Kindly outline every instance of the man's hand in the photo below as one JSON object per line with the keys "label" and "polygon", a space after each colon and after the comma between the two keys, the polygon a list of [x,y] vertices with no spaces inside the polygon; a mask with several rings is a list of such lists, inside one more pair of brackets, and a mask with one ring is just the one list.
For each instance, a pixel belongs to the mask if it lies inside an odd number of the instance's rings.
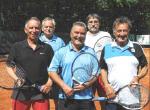
{"label": "man's hand", "polygon": [[139,80],[139,77],[138,76],[134,76],[130,83],[131,84],[138,84]]}
{"label": "man's hand", "polygon": [[40,89],[40,91],[46,94],[49,93],[50,89],[51,91],[52,85],[53,83],[51,79],[49,78],[46,84],[42,85]]}
{"label": "man's hand", "polygon": [[25,81],[24,79],[18,78],[17,79],[15,82],[15,86],[20,87],[23,85],[24,85]]}
{"label": "man's hand", "polygon": [[114,89],[110,86],[112,85],[109,84],[105,85],[105,89],[107,97],[108,98],[114,98],[116,95]]}
{"label": "man's hand", "polygon": [[81,91],[85,89],[86,89],[87,86],[84,84],[75,84],[73,88],[75,92],[76,91]]}
{"label": "man's hand", "polygon": [[74,91],[74,89],[65,84],[62,89],[63,89],[63,90],[68,97],[73,95]]}
{"label": "man's hand", "polygon": [[40,91],[46,94],[49,93],[50,89],[51,91],[52,85],[45,84],[41,86]]}

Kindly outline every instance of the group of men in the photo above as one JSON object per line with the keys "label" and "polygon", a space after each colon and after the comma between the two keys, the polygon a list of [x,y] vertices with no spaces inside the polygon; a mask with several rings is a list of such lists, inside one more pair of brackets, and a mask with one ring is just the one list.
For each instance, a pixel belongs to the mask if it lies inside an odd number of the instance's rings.
{"label": "group of men", "polygon": [[[100,38],[104,36],[110,36],[110,39],[112,39],[110,34],[108,32],[100,31],[100,17],[96,14],[89,14],[87,18],[87,28],[85,23],[80,21],[74,22],[71,28],[70,35],[71,41],[65,45],[64,41],[59,37],[54,34],[56,24],[54,19],[47,17],[41,23],[39,19],[35,17],[31,17],[25,24],[24,30],[27,36],[25,40],[14,44],[10,51],[7,63],[7,68],[8,72],[15,80],[19,80],[15,74],[14,67],[19,64],[26,72],[27,85],[35,83],[41,85],[41,89],[39,90],[36,88],[22,89],[14,90],[12,96],[12,110],[30,110],[31,105],[34,110],[49,110],[49,98],[50,98],[49,94],[51,90],[54,96],[52,96],[55,100],[55,105],[57,110],[96,110],[94,103],[91,99],[92,99],[94,94],[93,89],[93,84],[95,88],[98,85],[93,83],[97,80],[92,81],[85,86],[81,84],[77,84],[73,89],[72,84],[71,66],[75,57],[79,53],[84,52],[88,52],[95,55],[94,46],[95,42]],[[147,61],[141,46],[138,44],[133,42],[128,39],[129,33],[132,27],[131,22],[127,17],[120,17],[115,20],[113,26],[113,33],[116,38],[107,44],[100,44],[104,46],[99,60],[100,66],[100,74],[102,81],[103,85],[102,85],[107,97],[110,98],[115,97],[115,93],[118,89],[127,84],[133,83],[137,83],[146,74],[148,69],[147,65]],[[124,110],[119,105],[111,103],[105,105],[105,110]],[[14,66],[8,66],[13,64]],[[139,67],[141,68],[139,72]]]}

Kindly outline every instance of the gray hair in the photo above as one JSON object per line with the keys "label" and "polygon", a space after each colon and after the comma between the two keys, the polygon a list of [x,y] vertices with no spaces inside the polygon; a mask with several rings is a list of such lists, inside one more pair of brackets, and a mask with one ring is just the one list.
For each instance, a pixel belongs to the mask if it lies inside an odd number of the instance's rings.
{"label": "gray hair", "polygon": [[80,26],[84,28],[85,28],[86,32],[87,30],[87,28],[85,23],[81,21],[77,21],[73,23],[72,27],[71,31],[72,30],[74,26]]}
{"label": "gray hair", "polygon": [[132,27],[132,25],[130,20],[126,17],[123,16],[118,18],[114,21],[113,26],[113,32],[114,32],[117,25],[126,23],[127,25],[128,23],[129,31]]}
{"label": "gray hair", "polygon": [[38,22],[39,22],[39,23],[41,27],[41,21],[36,17],[32,17],[28,19],[25,23],[25,28],[27,28],[27,26],[29,22],[29,21],[34,20]]}
{"label": "gray hair", "polygon": [[45,17],[42,21],[42,28],[44,25],[45,21],[52,21],[52,22],[54,26],[55,29],[56,24],[55,19],[49,17]]}

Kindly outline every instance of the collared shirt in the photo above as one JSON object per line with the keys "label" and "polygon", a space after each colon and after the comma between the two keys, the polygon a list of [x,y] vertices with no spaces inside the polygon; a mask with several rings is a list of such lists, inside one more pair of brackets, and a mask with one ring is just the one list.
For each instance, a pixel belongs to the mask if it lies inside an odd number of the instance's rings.
{"label": "collared shirt", "polygon": [[[102,69],[107,69],[108,71],[108,80],[109,82],[116,91],[120,88],[130,83],[134,76],[136,76],[138,71],[138,66],[142,66],[142,67],[146,65],[147,63],[147,61],[143,51],[140,45],[136,43],[129,41],[128,44],[123,47],[118,46],[116,42],[112,42],[112,43],[105,46],[102,52],[102,56],[101,58],[100,65]],[[135,45],[137,46],[134,46]]]}
{"label": "collared shirt", "polygon": [[[10,51],[10,52],[7,63],[8,63],[8,67],[11,62],[15,62],[16,65],[20,65],[24,70],[26,75],[27,83],[28,84],[37,84],[41,85],[45,84],[48,80],[48,74],[47,69],[50,63],[53,56],[53,52],[52,48],[48,45],[39,41],[35,50],[32,49],[28,44],[27,40],[23,40],[25,41],[18,42],[14,44]],[[36,89],[37,90],[28,90],[20,92],[17,99],[24,100],[41,99],[45,98],[42,95],[42,93]],[[18,93],[15,91],[13,98],[15,98]],[[36,96],[37,94],[37,98]]]}
{"label": "collared shirt", "polygon": [[[96,56],[94,50],[91,48],[87,46],[85,46],[78,52],[73,49],[71,42],[69,42],[69,44],[64,47],[63,47],[57,51],[56,52],[53,58],[49,68],[48,69],[49,72],[56,72],[57,74],[57,70],[61,67],[62,71],[60,74],[60,76],[63,80],[68,86],[72,87],[73,83],[72,77],[71,68],[73,61],[77,55],[78,55],[82,52],[88,52]],[[79,92],[77,92],[73,95],[72,99],[91,99],[93,95],[92,89],[91,87],[89,88]],[[63,92],[64,91],[60,91],[59,96],[60,99],[62,99],[66,98]]]}
{"label": "collared shirt", "polygon": [[53,34],[51,38],[49,40],[44,34],[40,34],[42,35],[38,38],[43,42],[49,44],[52,48],[55,53],[59,48],[60,48],[64,46],[65,46],[65,44],[63,40],[59,37]]}
{"label": "collared shirt", "polygon": [[[110,34],[108,32],[102,31],[97,32],[99,33],[93,34],[92,34],[88,31],[86,35],[85,44],[86,45],[92,48],[94,48],[95,51],[97,55],[98,60],[100,60],[101,55],[101,51],[105,45],[111,42],[112,42],[112,38]],[[100,45],[101,46],[96,46],[96,45]]]}
{"label": "collared shirt", "polygon": [[[111,38],[109,40],[108,38],[105,40],[112,41],[111,35],[107,32],[103,31],[99,31],[99,32],[95,34],[91,34],[88,32],[87,32],[85,41],[85,45],[90,46],[88,47],[94,48],[94,46],[98,39],[103,38],[101,37],[107,36]],[[108,43],[107,41],[103,40],[103,44],[101,44],[102,46],[106,45],[106,41]],[[104,43],[104,41],[105,41],[105,42]],[[89,42],[90,42],[90,43],[89,44]]]}

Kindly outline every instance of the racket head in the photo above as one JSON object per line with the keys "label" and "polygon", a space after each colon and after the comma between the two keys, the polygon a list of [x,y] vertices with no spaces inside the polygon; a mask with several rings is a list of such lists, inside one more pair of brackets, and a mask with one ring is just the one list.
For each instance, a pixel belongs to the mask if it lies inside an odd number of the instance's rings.
{"label": "racket head", "polygon": [[136,110],[141,109],[146,106],[150,99],[150,93],[148,89],[142,85],[140,84],[130,84],[132,85],[127,85],[117,91],[117,95],[115,100],[114,101],[122,106],[127,109],[132,109]]}
{"label": "racket head", "polygon": [[83,52],[78,55],[77,56],[74,60],[71,67],[72,78],[74,83],[83,84],[89,81],[98,76],[99,67],[99,63],[97,57],[90,53],[84,52]]}
{"label": "racket head", "polygon": [[[90,75],[89,75],[87,70],[85,68],[81,67],[80,67],[78,68],[77,68],[73,70],[73,74],[72,78],[74,82],[81,84],[82,84],[88,80],[90,79]],[[81,73],[82,73],[82,74],[81,75]]]}
{"label": "racket head", "polygon": [[104,37],[100,37],[99,40],[98,38],[94,45],[94,49],[97,55],[98,60],[100,60],[101,52],[104,46],[109,43],[113,41],[112,37],[110,36],[102,36]]}
{"label": "racket head", "polygon": [[12,68],[15,74],[15,75],[19,78],[15,81],[7,72],[5,67],[5,72],[0,72],[0,88],[3,89],[12,90],[21,88],[24,84],[25,82],[25,74],[24,76],[25,71],[20,67],[22,66],[17,66],[13,64],[15,63],[11,63],[7,64],[7,65]]}

